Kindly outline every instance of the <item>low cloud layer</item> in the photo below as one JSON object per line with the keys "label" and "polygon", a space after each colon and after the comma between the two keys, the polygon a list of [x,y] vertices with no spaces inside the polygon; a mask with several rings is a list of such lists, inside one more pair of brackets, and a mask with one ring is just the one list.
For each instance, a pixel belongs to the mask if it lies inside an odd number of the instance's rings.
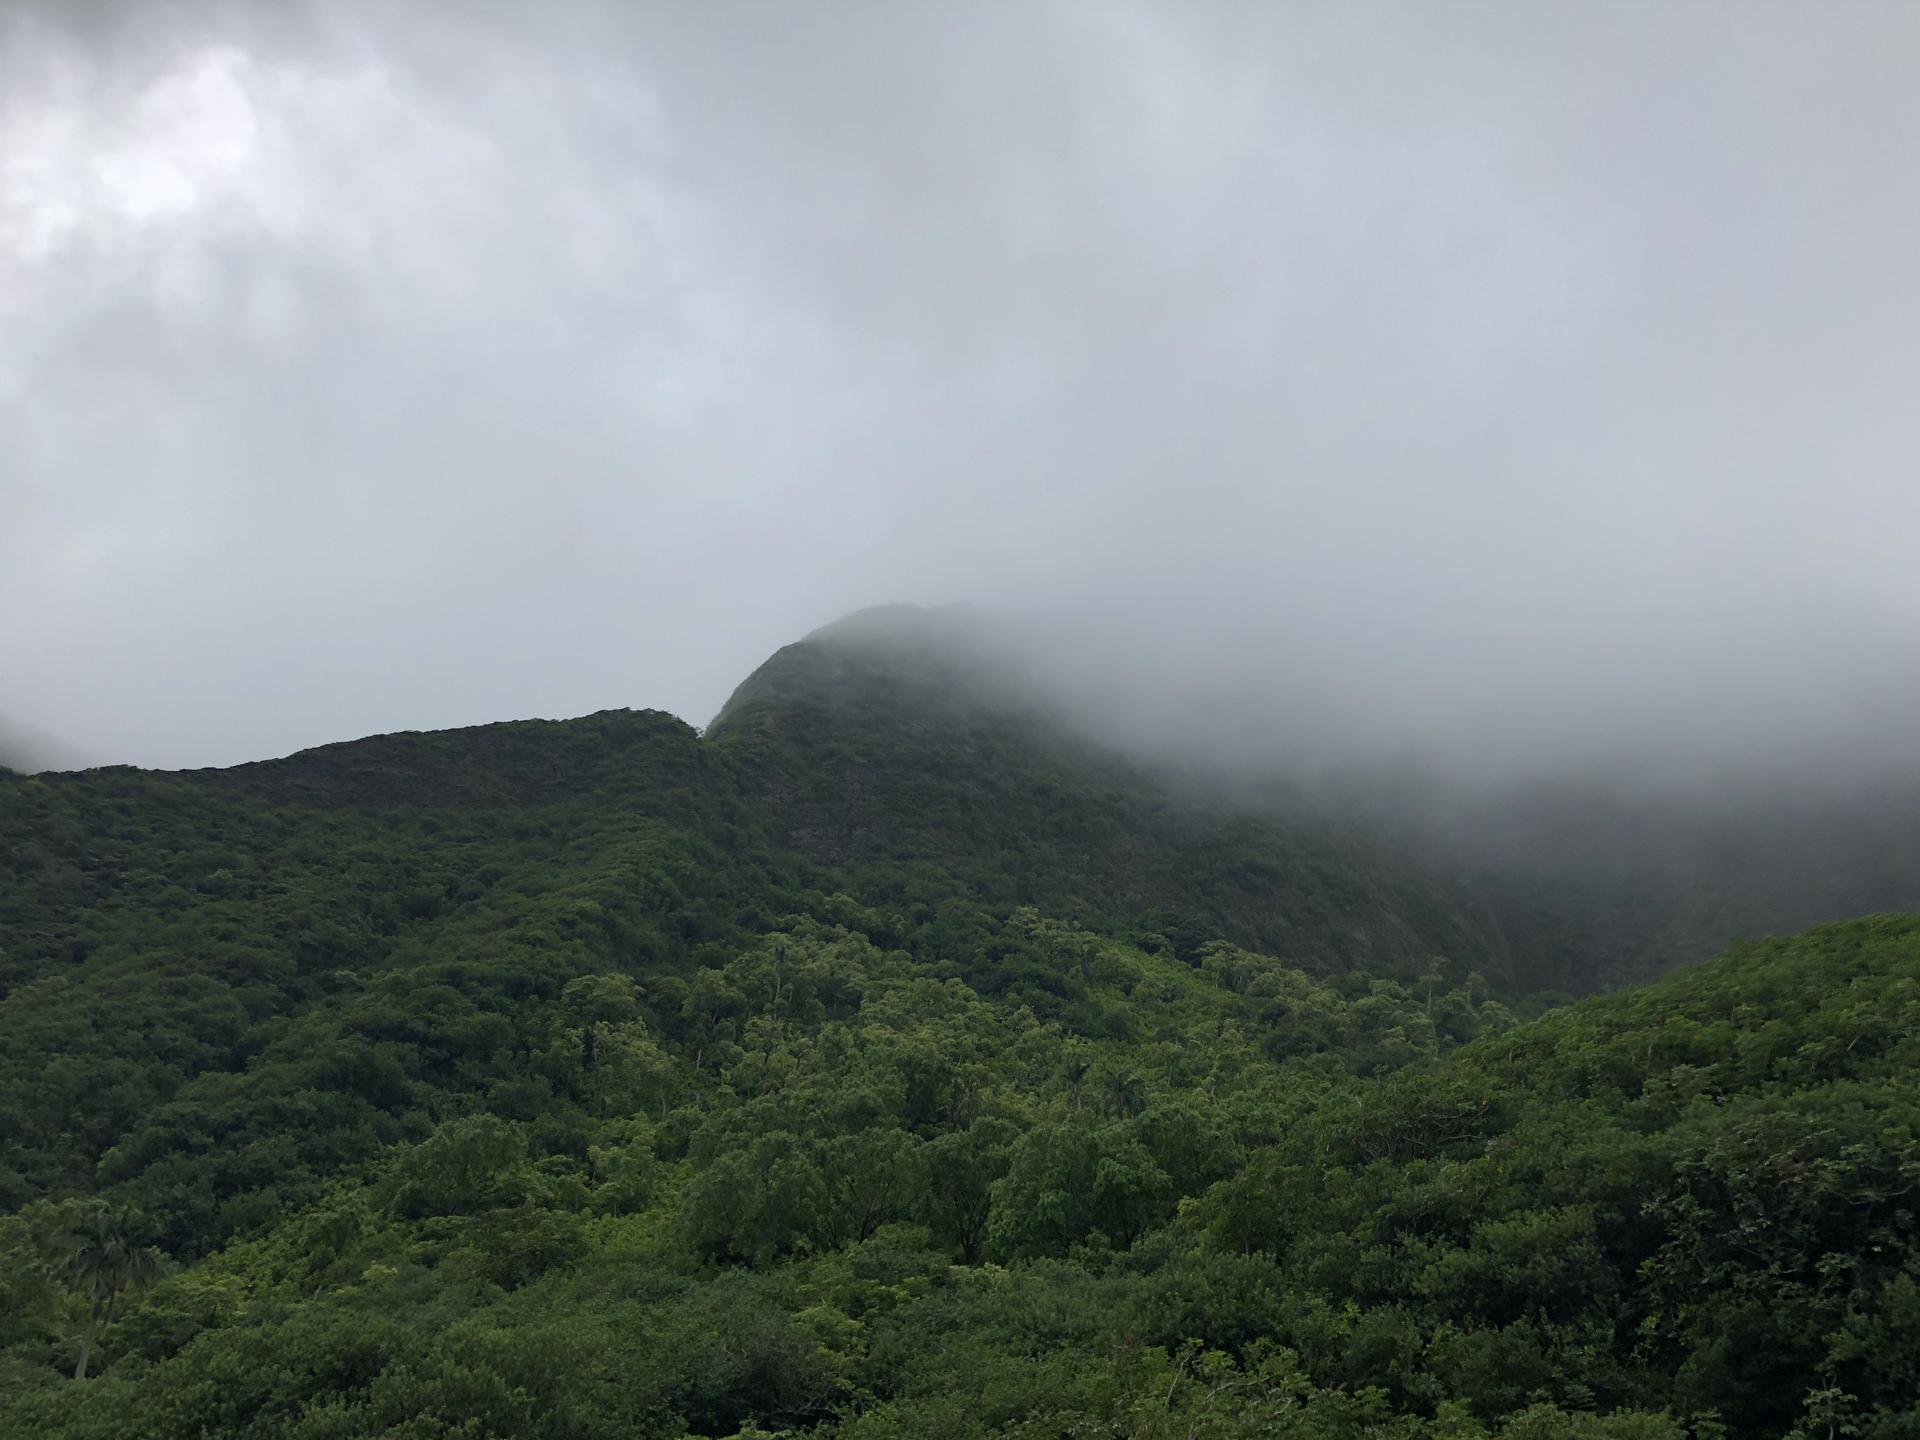
{"label": "low cloud layer", "polygon": [[0,709],[98,762],[224,764],[369,732],[654,704],[703,721],[766,652],[842,612],[879,601],[970,601],[1071,639],[1047,653],[1142,735],[1191,728],[1207,744],[1381,753],[1418,745],[1485,764],[1655,754],[1693,761],[1801,750],[1900,760],[1920,701],[1920,275],[1920,14],[1910,6],[1254,6],[87,4],[15,0],[0,16]]}

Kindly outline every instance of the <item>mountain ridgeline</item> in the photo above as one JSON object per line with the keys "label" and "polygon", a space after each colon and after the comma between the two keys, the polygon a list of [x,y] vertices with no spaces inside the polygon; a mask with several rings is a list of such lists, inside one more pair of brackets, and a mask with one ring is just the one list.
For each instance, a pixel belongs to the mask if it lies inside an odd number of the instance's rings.
{"label": "mountain ridgeline", "polygon": [[863,892],[932,898],[963,881],[966,899],[1041,905],[1068,915],[1114,917],[1186,954],[1209,939],[1228,938],[1311,971],[1363,968],[1383,973],[1504,973],[1504,959],[1472,902],[1369,833],[1296,795],[1284,806],[1267,795],[1255,806],[1191,777],[1159,775],[1077,734],[991,652],[965,619],[940,612],[868,611],[777,653],[741,686],[708,729],[708,740],[736,763],[749,799],[769,817],[775,839],[858,879]]}
{"label": "mountain ridgeline", "polygon": [[[862,614],[778,652],[702,731],[655,710],[377,737],[221,771],[0,774],[0,1434],[60,1437],[540,1437],[1299,1436],[1641,1440],[1920,1435],[1920,918],[1863,912],[1911,903],[1911,837],[1894,806],[1783,845],[1680,815],[1650,843],[1640,815],[1588,826],[1591,798],[1475,815],[1301,784],[1244,785],[1122,757],[1063,720],[964,616],[897,610]],[[1839,924],[1710,953],[1780,917]],[[1566,1000],[1680,962],[1650,987]]]}

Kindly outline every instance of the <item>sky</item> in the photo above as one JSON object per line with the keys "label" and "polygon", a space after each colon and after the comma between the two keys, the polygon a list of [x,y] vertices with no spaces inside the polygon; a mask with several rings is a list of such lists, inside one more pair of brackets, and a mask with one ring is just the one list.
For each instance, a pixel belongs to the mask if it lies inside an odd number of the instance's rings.
{"label": "sky", "polygon": [[653,705],[703,723],[766,654],[850,609],[886,602],[975,604],[1048,638],[1058,672],[1136,727],[1212,745],[1419,748],[1544,767],[1602,753],[1908,755],[1920,684],[1920,10],[1910,4],[1132,4],[211,3],[0,0],[0,715],[91,763],[228,764],[369,733]]}

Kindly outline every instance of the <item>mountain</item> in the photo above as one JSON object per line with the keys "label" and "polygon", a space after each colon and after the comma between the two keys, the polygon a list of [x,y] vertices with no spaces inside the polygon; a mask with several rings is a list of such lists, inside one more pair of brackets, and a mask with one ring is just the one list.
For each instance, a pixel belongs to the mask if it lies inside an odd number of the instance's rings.
{"label": "mountain", "polygon": [[[1528,989],[1542,961],[1502,948],[1519,901],[1487,890],[1501,855],[1447,848],[1427,829],[1284,784],[1244,785],[1142,765],[1086,740],[966,615],[867,612],[779,651],[702,731],[655,710],[376,737],[221,771],[0,774],[0,1434],[58,1437],[810,1436],[1660,1437],[1911,1436],[1919,1365],[1920,918],[1880,915],[1737,948],[1652,985],[1560,1006]],[[1606,932],[1610,874],[1587,910],[1563,908],[1576,833],[1543,878],[1515,885],[1585,942]],[[1612,916],[1636,955],[1638,916]]]}
{"label": "mountain", "polygon": [[1849,786],[1781,782],[1675,787],[1575,779],[1418,786],[1375,775],[1328,788],[1148,764],[1092,742],[1006,638],[973,612],[886,607],[860,613],[780,651],[741,685],[706,733],[750,769],[755,799],[789,843],[823,863],[859,872],[864,888],[901,893],[907,866],[968,875],[984,895],[1126,915],[1189,948],[1218,935],[1306,966],[1414,973],[1433,967],[1482,974],[1513,991],[1582,993],[1650,980],[1744,938],[1785,933],[1850,915],[1920,908],[1920,780],[1889,775]]}
{"label": "mountain", "polygon": [[1289,807],[1263,792],[1258,805],[1197,781],[1156,773],[1076,733],[968,614],[889,607],[860,613],[777,652],[739,687],[706,731],[784,843],[854,879],[862,893],[931,900],[962,880],[967,898],[1047,905],[1064,913],[1117,917],[1187,953],[1209,938],[1224,937],[1312,970],[1364,968],[1393,973],[1501,973],[1505,962],[1471,899],[1363,827],[1296,796]]}
{"label": "mountain", "polygon": [[[1322,818],[1239,813],[1138,770],[1038,711],[955,617],[909,611],[861,615],[779,652],[746,681],[705,735],[664,712],[642,711],[373,737],[223,770],[149,772],[122,767],[8,779],[0,833],[10,864],[0,878],[0,991],[27,1040],[0,1062],[14,1066],[13,1150],[0,1165],[0,1201],[85,1183],[101,1164],[139,1172],[127,1139],[182,1087],[239,1086],[261,1061],[262,1023],[333,1011],[341,975],[399,997],[424,989],[462,1016],[488,1005],[486,968],[470,957],[505,937],[555,975],[597,960],[696,977],[792,912],[867,916],[863,930],[988,995],[1022,1004],[1047,1021],[1097,1032],[1107,1013],[1053,958],[1035,964],[1030,940],[1008,936],[1008,916],[1034,906],[1076,936],[1109,938],[1196,965],[1210,943],[1238,945],[1315,976],[1395,977],[1433,989],[1499,979],[1499,960],[1455,896],[1372,841]],[[239,1223],[221,1215],[275,1166],[235,1162],[205,1197],[145,1196],[154,1213],[180,1216],[166,1237],[175,1247]],[[478,1035],[438,1061],[450,1075],[489,1056],[494,1030],[477,1017]],[[389,1029],[432,1048],[417,1024],[392,1019]],[[276,1176],[275,1194],[306,1171],[303,1160]],[[400,1133],[369,1119],[382,1141]]]}

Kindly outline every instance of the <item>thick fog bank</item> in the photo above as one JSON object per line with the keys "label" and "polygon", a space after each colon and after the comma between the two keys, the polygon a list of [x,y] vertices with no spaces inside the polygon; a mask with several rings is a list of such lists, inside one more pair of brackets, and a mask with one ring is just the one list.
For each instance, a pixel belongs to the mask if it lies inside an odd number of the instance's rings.
{"label": "thick fog bank", "polygon": [[47,770],[76,768],[86,763],[84,759],[52,737],[40,733],[0,713],[0,767],[29,774]]}
{"label": "thick fog bank", "polygon": [[224,764],[373,732],[646,704],[704,718],[763,657],[823,619],[875,601],[973,598],[1062,632],[1046,662],[1117,736],[1214,760],[1331,763],[1410,747],[1489,774],[1611,762],[1631,769],[1895,764],[1914,696],[1920,387],[1920,11],[1911,6],[1033,5],[244,4],[234,0],[12,0],[0,12],[0,604],[0,684],[11,712],[106,762]]}
{"label": "thick fog bank", "polygon": [[1245,780],[1275,776],[1349,791],[1404,795],[1410,805],[1545,786],[1573,793],[1588,788],[1680,798],[1746,792],[1782,797],[1864,794],[1920,772],[1920,639],[1886,622],[1812,612],[1771,616],[1758,604],[1743,617],[1596,615],[1584,630],[1524,637],[1456,615],[1446,630],[1438,603],[1419,615],[1329,618],[1324,629],[1263,612],[1116,608],[1096,614],[962,606],[924,612],[885,606],[828,629],[827,635],[939,647],[996,676],[1001,693],[1043,707],[1118,748],[1186,770]]}

